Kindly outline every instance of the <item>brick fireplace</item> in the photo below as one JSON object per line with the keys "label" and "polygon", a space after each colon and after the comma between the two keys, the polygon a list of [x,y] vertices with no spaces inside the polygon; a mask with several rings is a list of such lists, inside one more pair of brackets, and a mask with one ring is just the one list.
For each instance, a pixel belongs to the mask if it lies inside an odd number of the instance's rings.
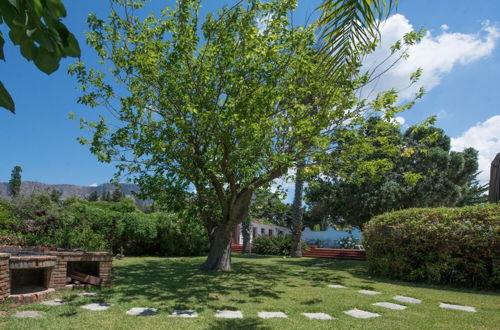
{"label": "brick fireplace", "polygon": [[20,304],[35,302],[45,299],[52,292],[62,289],[87,288],[92,285],[99,286],[111,286],[112,254],[107,252],[93,252],[43,248],[39,247],[33,248],[27,248],[7,246],[0,246],[0,303],[9,298],[12,302]]}

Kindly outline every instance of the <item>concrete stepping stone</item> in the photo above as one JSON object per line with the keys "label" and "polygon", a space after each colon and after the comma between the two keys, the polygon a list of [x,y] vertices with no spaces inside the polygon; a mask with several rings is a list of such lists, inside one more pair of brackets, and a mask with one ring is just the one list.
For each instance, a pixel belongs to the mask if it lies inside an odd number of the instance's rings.
{"label": "concrete stepping stone", "polygon": [[371,305],[375,306],[382,307],[394,310],[403,310],[407,308],[407,306],[396,304],[388,302],[378,302]]}
{"label": "concrete stepping stone", "polygon": [[332,285],[328,285],[329,288],[339,289],[346,288],[346,286],[334,284]]}
{"label": "concrete stepping stone", "polygon": [[151,316],[156,315],[157,309],[153,308],[133,307],[135,308],[132,308],[126,312],[127,315],[142,316]]}
{"label": "concrete stepping stone", "polygon": [[113,304],[103,303],[91,303],[93,304],[89,304],[81,306],[80,307],[82,308],[93,311],[103,311],[108,309]]}
{"label": "concrete stepping stone", "polygon": [[35,311],[22,311],[12,315],[12,317],[17,318],[37,318],[41,316],[41,312]]}
{"label": "concrete stepping stone", "polygon": [[410,297],[402,296],[394,296],[393,299],[397,301],[406,303],[415,304],[420,304],[422,300],[414,298]]}
{"label": "concrete stepping stone", "polygon": [[198,317],[198,313],[192,310],[175,310],[168,316],[172,317],[187,318],[194,318]]}
{"label": "concrete stepping stone", "polygon": [[281,312],[259,312],[258,314],[259,318],[265,319],[272,318],[287,318],[287,316],[285,313]]}
{"label": "concrete stepping stone", "polygon": [[452,304],[440,303],[440,308],[448,309],[457,310],[468,312],[476,312],[476,310],[474,307],[468,306],[456,305]]}
{"label": "concrete stepping stone", "polygon": [[309,319],[326,320],[331,320],[334,318],[329,315],[324,313],[302,313],[302,315],[303,315]]}
{"label": "concrete stepping stone", "polygon": [[42,304],[48,306],[60,306],[66,304],[66,301],[62,299],[55,299],[53,300],[45,301],[40,304]]}
{"label": "concrete stepping stone", "polygon": [[376,295],[381,294],[380,292],[369,290],[358,290],[357,292],[362,294],[369,295]]}
{"label": "concrete stepping stone", "polygon": [[327,262],[325,263],[320,263],[311,265],[315,267],[320,267],[329,265],[335,263],[333,262]]}
{"label": "concrete stepping stone", "polygon": [[94,297],[98,296],[98,294],[93,292],[86,292],[78,294],[78,296],[83,297]]}
{"label": "concrete stepping stone", "polygon": [[220,310],[218,312],[217,310],[215,317],[217,318],[234,319],[243,318],[243,315],[241,311],[240,311]]}
{"label": "concrete stepping stone", "polygon": [[356,309],[351,309],[353,310],[345,311],[344,313],[353,317],[356,318],[364,319],[377,317],[381,316],[379,314],[365,311]]}

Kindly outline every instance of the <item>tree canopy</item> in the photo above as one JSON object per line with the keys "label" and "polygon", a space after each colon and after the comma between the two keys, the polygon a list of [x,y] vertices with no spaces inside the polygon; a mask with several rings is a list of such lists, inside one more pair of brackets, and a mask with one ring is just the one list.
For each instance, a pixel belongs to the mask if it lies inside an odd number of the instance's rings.
{"label": "tree canopy", "polygon": [[[66,16],[66,10],[61,0],[5,0],[0,2],[0,24],[5,23],[9,30],[9,37],[14,44],[20,47],[21,54],[29,61],[33,61],[40,71],[49,74],[57,70],[59,66],[60,59],[66,57],[80,57],[80,50],[78,42],[74,36],[60,20]],[[15,105],[12,97],[0,81],[0,106],[15,114]],[[5,60],[3,49],[5,41],[0,30],[0,60]]]}
{"label": "tree canopy", "polygon": [[331,133],[344,131],[371,116],[382,116],[386,121],[407,106],[396,106],[395,90],[380,94],[372,103],[360,102],[354,92],[369,79],[364,75],[344,75],[342,80],[324,82],[326,75],[318,56],[316,25],[294,26],[288,16],[296,7],[296,0],[270,1],[241,1],[232,7],[225,6],[216,14],[210,14],[202,21],[198,16],[199,0],[182,0],[176,8],[163,10],[159,18],[152,14],[143,19],[137,13],[144,1],[114,0],[110,15],[106,20],[90,14],[88,42],[97,52],[105,69],[97,69],[79,62],[70,69],[79,81],[83,93],[78,102],[93,107],[105,107],[111,116],[101,115],[97,121],[81,120],[82,126],[93,133],[92,138],[80,138],[102,162],[117,162],[118,176],[128,173],[146,195],[170,204],[193,192],[197,210],[210,235],[211,249],[204,269],[230,269],[230,232],[247,217],[253,192],[287,173],[298,160],[314,158],[332,147]]}
{"label": "tree canopy", "polygon": [[[451,151],[450,138],[444,134],[443,130],[430,125],[412,126],[402,133],[397,124],[381,131],[378,119],[371,119],[362,129],[356,130],[350,138],[341,144],[337,150],[330,155],[330,166],[328,170],[313,179],[306,192],[306,200],[309,207],[308,221],[313,223],[326,221],[361,226],[373,216],[389,211],[415,207],[454,206],[461,202],[468,203],[464,199],[473,199],[477,192],[472,184],[477,174],[478,166],[476,149],[468,148],[461,152]],[[344,153],[342,149],[360,148],[357,142],[360,138],[364,141],[374,141],[375,145],[370,146],[374,152]],[[347,159],[344,155],[351,155]]]}

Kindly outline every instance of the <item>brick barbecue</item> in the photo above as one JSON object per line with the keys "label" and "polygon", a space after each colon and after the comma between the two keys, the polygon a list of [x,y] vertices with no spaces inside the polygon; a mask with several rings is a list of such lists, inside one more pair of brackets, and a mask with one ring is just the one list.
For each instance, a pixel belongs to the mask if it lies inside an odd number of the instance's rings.
{"label": "brick barbecue", "polygon": [[107,252],[92,252],[76,250],[53,249],[42,247],[32,247],[0,246],[0,303],[8,299],[17,304],[27,304],[45,299],[49,294],[62,289],[87,288],[93,285],[98,286],[111,286],[112,254]]}

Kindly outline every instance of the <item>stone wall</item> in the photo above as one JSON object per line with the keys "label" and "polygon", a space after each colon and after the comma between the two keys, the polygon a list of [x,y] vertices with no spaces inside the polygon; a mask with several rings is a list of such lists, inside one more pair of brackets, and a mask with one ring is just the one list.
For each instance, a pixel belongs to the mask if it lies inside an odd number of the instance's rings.
{"label": "stone wall", "polygon": [[10,294],[10,280],[9,263],[10,255],[6,253],[0,253],[0,302],[3,302]]}

